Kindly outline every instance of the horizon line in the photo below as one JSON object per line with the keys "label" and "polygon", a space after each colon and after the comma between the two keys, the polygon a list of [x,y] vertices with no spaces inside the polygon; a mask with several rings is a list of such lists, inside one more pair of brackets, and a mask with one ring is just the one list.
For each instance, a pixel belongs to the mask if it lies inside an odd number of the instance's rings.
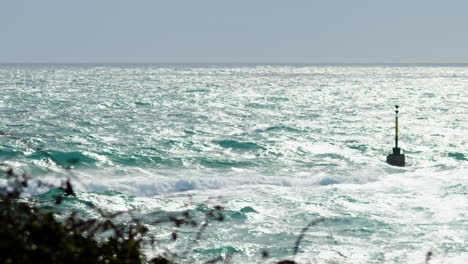
{"label": "horizon line", "polygon": [[0,65],[22,65],[20,64],[29,65],[100,65],[339,65],[400,65],[468,65],[468,62],[42,62],[38,61],[34,62],[1,62],[0,60]]}

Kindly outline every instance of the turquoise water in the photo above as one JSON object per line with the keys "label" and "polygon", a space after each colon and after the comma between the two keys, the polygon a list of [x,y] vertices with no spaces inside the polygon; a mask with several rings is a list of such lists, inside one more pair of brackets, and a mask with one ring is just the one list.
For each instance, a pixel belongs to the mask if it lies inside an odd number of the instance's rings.
{"label": "turquoise water", "polygon": [[[327,219],[307,231],[295,260],[304,263],[424,263],[426,251],[433,250],[432,263],[468,263],[468,209],[468,66],[460,65],[134,65],[0,65],[0,158],[2,170],[10,166],[44,182],[58,184],[70,177],[77,191],[77,198],[68,199],[56,209],[59,216],[75,209],[85,217],[97,217],[90,204],[111,212],[131,210],[147,223],[151,233],[162,244],[144,247],[148,257],[167,251],[182,252],[191,245],[198,229],[150,223],[159,217],[188,210],[202,221],[204,212],[212,205],[225,206],[225,222],[211,222],[189,254],[197,264],[216,257],[230,255],[234,263],[270,262],[292,257],[295,241],[306,224],[321,217]],[[393,104],[400,104],[400,145],[407,156],[409,166],[402,168],[386,165],[385,158],[393,146]],[[45,206],[50,204],[56,189],[32,185],[27,191]],[[170,233],[175,230],[180,234],[177,241],[170,241]],[[263,250],[269,251],[269,258],[262,259]]]}

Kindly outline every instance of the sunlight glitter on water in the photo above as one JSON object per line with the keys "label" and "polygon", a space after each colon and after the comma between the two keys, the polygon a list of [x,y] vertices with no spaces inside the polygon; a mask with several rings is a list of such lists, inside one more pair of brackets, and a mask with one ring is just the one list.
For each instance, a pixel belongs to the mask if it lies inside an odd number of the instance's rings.
{"label": "sunlight glitter on water", "polygon": [[[468,67],[414,66],[202,66],[154,65],[136,66],[51,65],[47,66],[3,65],[0,69],[1,118],[0,157],[2,162],[50,183],[59,183],[71,175],[80,198],[69,202],[69,208],[92,214],[86,203],[90,202],[112,212],[137,208],[142,218],[148,220],[161,215],[189,210],[200,217],[208,204],[222,204],[226,209],[226,222],[215,223],[193,250],[193,256],[201,262],[223,254],[232,254],[235,262],[254,263],[261,260],[261,250],[269,250],[272,261],[290,257],[296,239],[303,227],[318,217],[327,217],[327,221],[316,226],[307,233],[295,260],[305,263],[334,263],[344,261],[352,263],[422,263],[428,249],[434,252],[433,263],[465,263],[468,207],[467,187]],[[400,120],[401,147],[405,151],[410,166],[399,168],[386,165],[385,158],[393,144],[393,104],[401,105]],[[178,241],[168,246],[176,250],[183,249],[193,238],[197,230],[187,229]],[[172,226],[151,226],[152,232],[162,240],[172,231]],[[47,188],[31,188],[30,192],[47,204]],[[147,253],[153,256],[164,249],[147,247]]]}

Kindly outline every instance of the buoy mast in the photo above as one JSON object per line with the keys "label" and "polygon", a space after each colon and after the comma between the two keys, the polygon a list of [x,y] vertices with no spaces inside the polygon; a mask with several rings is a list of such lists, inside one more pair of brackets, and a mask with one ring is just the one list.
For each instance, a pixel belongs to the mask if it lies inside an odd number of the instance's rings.
{"label": "buoy mast", "polygon": [[395,114],[396,112],[395,121],[395,146],[393,149],[393,153],[388,155],[387,158],[387,163],[394,166],[405,166],[405,155],[401,154],[401,150],[398,146],[398,117],[399,109],[398,111],[399,106],[395,104]]}
{"label": "buoy mast", "polygon": [[398,148],[398,112],[399,112],[398,110],[399,106],[397,105],[395,105],[396,110],[395,111],[396,114],[395,119],[395,148],[399,149]]}

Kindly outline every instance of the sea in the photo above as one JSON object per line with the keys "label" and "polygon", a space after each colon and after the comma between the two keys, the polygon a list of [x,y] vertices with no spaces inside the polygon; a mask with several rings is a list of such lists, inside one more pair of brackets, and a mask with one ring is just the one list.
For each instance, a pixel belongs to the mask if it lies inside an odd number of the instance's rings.
{"label": "sea", "polygon": [[[102,218],[102,213],[126,213],[140,219],[150,230],[142,248],[148,258],[160,255],[175,257],[180,263],[201,263],[222,259],[230,263],[272,263],[287,259],[302,263],[468,263],[468,65],[461,64],[119,64],[0,64],[0,169],[13,168],[16,173],[26,175],[31,181],[24,195],[39,205],[54,211],[58,220],[75,211],[83,218]],[[385,161],[395,144],[395,105],[399,105],[399,145],[406,157],[406,167],[389,166]],[[77,197],[68,197],[55,206],[54,197],[68,178],[72,184]],[[183,215],[185,211],[199,224],[178,226],[158,220]],[[210,219],[208,212],[217,207],[223,218]],[[9,184],[3,172],[0,184]]]}

